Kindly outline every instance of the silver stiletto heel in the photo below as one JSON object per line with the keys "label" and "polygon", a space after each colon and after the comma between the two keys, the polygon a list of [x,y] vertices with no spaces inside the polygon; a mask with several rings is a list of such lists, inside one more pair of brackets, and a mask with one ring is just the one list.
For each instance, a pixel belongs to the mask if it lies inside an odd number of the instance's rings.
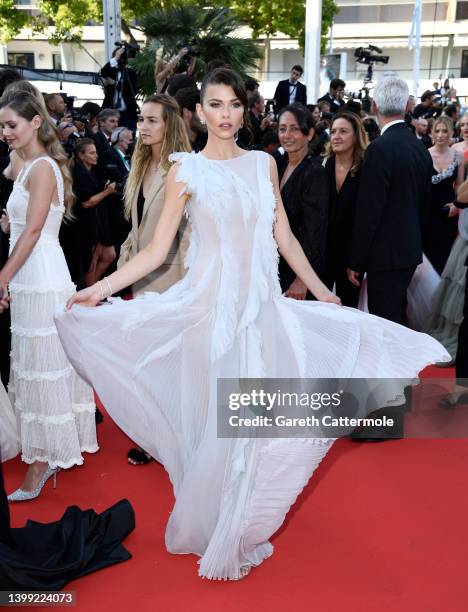
{"label": "silver stiletto heel", "polygon": [[7,500],[13,502],[26,501],[31,500],[37,498],[40,494],[46,482],[53,476],[53,488],[56,489],[56,480],[57,474],[60,468],[53,468],[47,467],[47,468],[35,489],[31,491],[26,491],[20,488],[18,489],[8,496]]}

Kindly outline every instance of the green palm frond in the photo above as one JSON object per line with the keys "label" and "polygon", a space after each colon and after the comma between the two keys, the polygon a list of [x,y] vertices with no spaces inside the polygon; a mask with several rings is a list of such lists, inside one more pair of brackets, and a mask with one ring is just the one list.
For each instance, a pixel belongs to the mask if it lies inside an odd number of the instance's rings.
{"label": "green palm frond", "polygon": [[203,77],[207,63],[214,59],[220,59],[244,76],[248,73],[256,69],[258,60],[261,55],[259,49],[252,40],[235,37],[234,33],[241,24],[236,16],[226,8],[217,7],[204,9],[197,6],[176,5],[167,9],[155,8],[140,19],[141,28],[147,36],[148,42],[137,58],[132,60],[132,64],[139,74],[140,92],[143,96],[154,92],[154,64],[156,50],[163,57],[169,58],[178,52],[182,46],[187,44],[199,48],[200,54],[197,64],[195,76],[198,80]]}

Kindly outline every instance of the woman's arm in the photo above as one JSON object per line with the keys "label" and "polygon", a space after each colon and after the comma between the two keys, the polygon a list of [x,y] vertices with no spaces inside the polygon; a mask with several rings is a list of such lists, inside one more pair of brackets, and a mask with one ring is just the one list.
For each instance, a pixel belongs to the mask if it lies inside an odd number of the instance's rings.
{"label": "woman's arm", "polygon": [[468,179],[462,183],[458,188],[457,192],[455,205],[459,208],[466,208],[468,205]]}
{"label": "woman's arm", "polygon": [[[189,194],[180,194],[186,184],[177,181],[176,176],[178,169],[177,164],[168,171],[165,190],[165,203],[151,242],[127,263],[107,278],[113,293],[133,284],[153,271],[163,264],[166,259],[173,241],[179,228],[187,199]],[[101,299],[111,294],[106,281],[94,285],[75,294],[67,303],[67,309],[76,303],[86,306],[95,306]]]}
{"label": "woman's arm", "polygon": [[54,193],[56,189],[56,179],[52,168],[48,162],[39,161],[32,168],[28,177],[29,189],[29,198],[25,228],[15,245],[11,254],[5,265],[0,271],[0,290],[3,286],[5,292],[7,285],[18,271],[25,263],[39,239],[48,214]]}
{"label": "woman's arm", "polygon": [[104,190],[92,196],[86,201],[81,203],[81,206],[86,209],[94,207],[101,203],[109,194],[115,193],[116,189],[116,183],[114,182],[108,185]]}
{"label": "woman's arm", "polygon": [[464,181],[465,177],[465,162],[463,154],[461,151],[457,151],[456,156],[457,154],[458,162],[458,167],[456,183],[455,188],[459,187]]}
{"label": "woman's arm", "polygon": [[[179,53],[169,60],[164,68],[159,72],[154,74],[155,83],[158,93],[160,87],[171,74],[177,65],[187,52],[187,48],[184,48],[179,51]],[[158,63],[155,60],[155,70]]]}
{"label": "woman's arm", "polygon": [[194,72],[196,65],[197,60],[196,56],[192,55],[190,57],[189,63],[186,74],[189,76],[192,76]]}
{"label": "woman's arm", "polygon": [[280,252],[291,268],[318,300],[340,304],[340,299],[330,291],[319,278],[309,263],[298,241],[295,237],[290,228],[287,216],[285,212],[280,193],[276,164],[273,158],[270,159],[270,176],[272,181],[277,204],[276,211],[277,218],[274,230],[274,235]]}

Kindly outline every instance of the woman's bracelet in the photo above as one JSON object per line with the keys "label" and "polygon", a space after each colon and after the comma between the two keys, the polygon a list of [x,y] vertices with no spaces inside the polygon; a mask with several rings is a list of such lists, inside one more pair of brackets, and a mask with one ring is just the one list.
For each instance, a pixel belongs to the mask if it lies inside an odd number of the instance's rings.
{"label": "woman's bracelet", "polygon": [[103,280],[105,280],[108,287],[109,292],[108,297],[112,295],[113,293],[112,287],[108,278],[109,277],[104,277]]}
{"label": "woman's bracelet", "polygon": [[102,302],[105,298],[106,297],[104,293],[104,288],[103,290],[102,282],[99,280],[97,283],[99,287],[100,293],[100,299]]}

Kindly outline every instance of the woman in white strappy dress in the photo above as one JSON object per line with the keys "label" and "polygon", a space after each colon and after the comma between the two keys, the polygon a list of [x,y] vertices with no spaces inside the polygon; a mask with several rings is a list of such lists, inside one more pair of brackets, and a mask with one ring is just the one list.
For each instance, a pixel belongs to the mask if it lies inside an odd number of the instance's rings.
{"label": "woman in white strappy dress", "polygon": [[10,257],[0,272],[0,290],[3,306],[7,305],[9,288],[11,303],[12,327],[12,357],[9,395],[17,418],[23,459],[29,466],[21,487],[8,498],[13,502],[37,497],[46,481],[61,468],[67,468],[83,462],[82,451],[93,452],[98,450],[95,427],[95,407],[91,389],[77,376],[63,352],[53,321],[53,313],[56,306],[73,293],[74,289],[58,239],[58,234],[64,212],[72,202],[71,183],[66,157],[58,142],[56,134],[41,106],[32,95],[24,92],[9,92],[2,97],[0,107],[0,125],[3,129],[3,137],[12,149],[20,152],[25,164],[16,180],[7,207],[10,224]]}

